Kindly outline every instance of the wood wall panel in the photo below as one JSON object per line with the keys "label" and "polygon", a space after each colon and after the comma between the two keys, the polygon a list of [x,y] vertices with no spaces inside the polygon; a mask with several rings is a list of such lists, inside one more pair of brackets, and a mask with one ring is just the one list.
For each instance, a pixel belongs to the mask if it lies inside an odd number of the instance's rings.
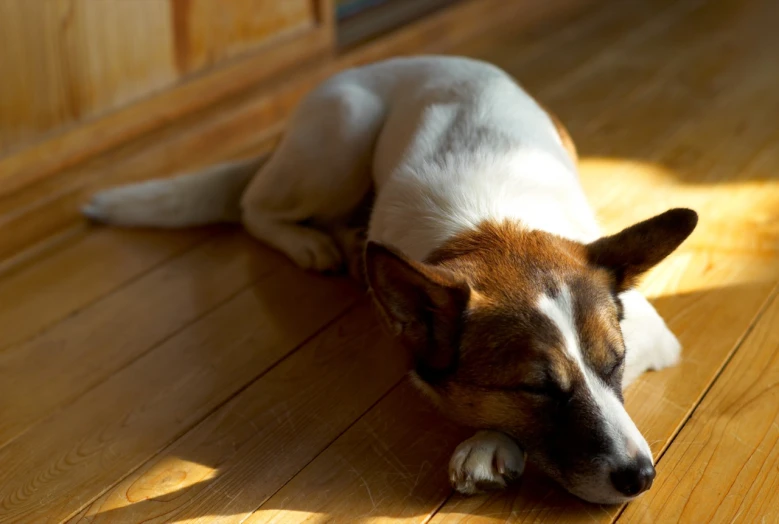
{"label": "wood wall panel", "polygon": [[318,10],[330,3],[324,0],[100,0],[3,0],[0,4],[0,111],[0,155],[17,150],[74,125],[105,114],[158,91],[173,87],[194,74],[205,73],[234,59],[263,51],[286,36],[310,32],[321,23]]}
{"label": "wood wall panel", "polygon": [[223,61],[258,49],[280,36],[293,32],[313,28],[316,22],[315,17],[314,2],[307,0],[232,0],[228,2],[216,2],[212,0],[171,0],[176,47],[176,60],[180,72],[187,73],[198,71]]}
{"label": "wood wall panel", "polygon": [[64,126],[91,117],[173,83],[177,76],[173,59],[171,12],[167,3],[156,0],[121,1],[65,0],[6,0],[0,3],[0,88],[0,152],[14,148]]}

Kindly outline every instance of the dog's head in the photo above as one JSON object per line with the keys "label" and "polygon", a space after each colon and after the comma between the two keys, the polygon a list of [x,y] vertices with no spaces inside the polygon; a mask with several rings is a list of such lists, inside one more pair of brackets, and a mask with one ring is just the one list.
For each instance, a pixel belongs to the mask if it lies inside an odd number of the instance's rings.
{"label": "dog's head", "polygon": [[409,352],[417,382],[445,414],[468,426],[502,430],[516,439],[534,463],[578,497],[597,503],[616,503],[631,499],[650,486],[655,473],[650,448],[623,407],[622,384],[625,350],[620,324],[622,309],[618,294],[633,285],[639,276],[673,252],[695,228],[698,216],[691,210],[675,209],[586,245],[508,223],[488,224],[449,240],[424,263],[415,262],[386,247],[374,243],[367,245],[366,273],[378,311],[398,343]]}

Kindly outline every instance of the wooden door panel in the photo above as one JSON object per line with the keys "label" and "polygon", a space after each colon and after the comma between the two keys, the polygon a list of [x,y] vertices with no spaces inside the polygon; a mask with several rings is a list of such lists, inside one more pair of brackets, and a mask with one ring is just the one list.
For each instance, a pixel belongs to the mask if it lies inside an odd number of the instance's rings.
{"label": "wooden door panel", "polygon": [[[197,77],[209,76],[217,71],[226,92],[237,90],[324,51],[331,47],[333,28],[332,3],[327,0],[6,0],[0,3],[0,113],[0,157],[46,139],[53,138],[77,125],[97,118],[154,94],[173,89]],[[259,60],[252,73],[225,74],[223,69],[243,60]],[[132,118],[145,119],[143,109]],[[191,104],[183,103],[182,112],[189,111]],[[176,108],[176,98],[167,107]]]}
{"label": "wooden door panel", "polygon": [[312,29],[316,23],[315,3],[308,0],[232,0],[228,2],[216,2],[212,0],[171,0],[175,36],[177,65],[182,73],[195,72],[258,49],[283,36]]}

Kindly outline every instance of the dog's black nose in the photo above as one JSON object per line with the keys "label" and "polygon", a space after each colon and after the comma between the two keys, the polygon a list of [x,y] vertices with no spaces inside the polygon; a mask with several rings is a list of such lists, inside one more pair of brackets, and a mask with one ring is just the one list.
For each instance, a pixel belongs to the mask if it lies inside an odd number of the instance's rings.
{"label": "dog's black nose", "polygon": [[628,465],[620,467],[611,473],[611,481],[615,488],[621,493],[627,496],[632,497],[637,495],[647,490],[651,487],[656,474],[655,470],[650,460],[644,457],[639,457]]}

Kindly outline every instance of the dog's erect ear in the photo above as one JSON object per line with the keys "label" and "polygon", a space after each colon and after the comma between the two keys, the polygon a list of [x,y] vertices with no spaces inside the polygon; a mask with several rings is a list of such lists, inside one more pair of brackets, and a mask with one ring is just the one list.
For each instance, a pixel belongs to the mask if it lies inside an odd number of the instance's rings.
{"label": "dog's erect ear", "polygon": [[589,261],[593,264],[610,270],[615,275],[618,292],[633,286],[641,275],[660,262],[675,250],[693,231],[697,225],[698,217],[693,210],[677,208],[631,226],[614,235],[601,238],[587,246]]}
{"label": "dog's erect ear", "polygon": [[399,342],[409,350],[417,373],[424,381],[433,382],[452,372],[457,362],[459,340],[463,317],[470,295],[470,287],[449,271],[411,260],[393,250],[374,242],[368,242],[365,257],[367,279],[377,307],[386,324]]}

